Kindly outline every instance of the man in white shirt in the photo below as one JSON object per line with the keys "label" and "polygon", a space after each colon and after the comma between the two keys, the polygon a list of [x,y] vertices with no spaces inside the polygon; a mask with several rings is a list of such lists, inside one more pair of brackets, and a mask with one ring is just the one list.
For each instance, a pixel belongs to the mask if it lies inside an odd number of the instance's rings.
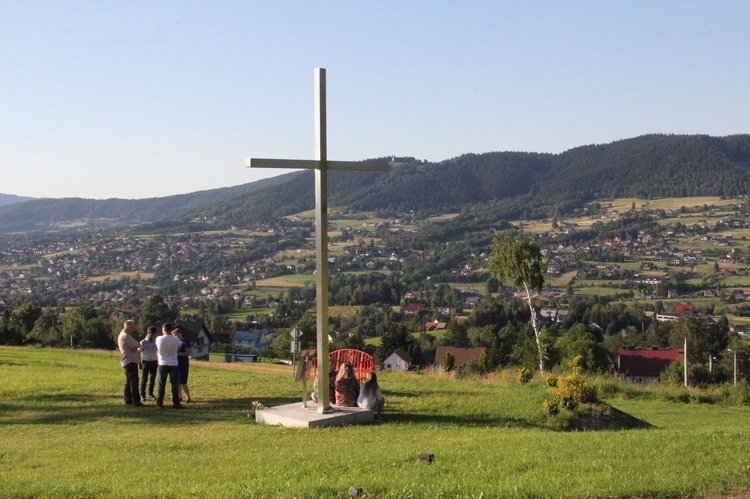
{"label": "man in white shirt", "polygon": [[[179,339],[170,333],[168,334],[163,334],[156,339],[157,354],[158,360],[158,384],[157,407],[162,410],[165,393],[165,389],[167,376],[169,376],[171,386],[173,407],[176,409],[182,409],[179,399],[179,382],[178,351],[180,343]],[[163,331],[171,331],[171,324],[168,323],[163,326]]]}

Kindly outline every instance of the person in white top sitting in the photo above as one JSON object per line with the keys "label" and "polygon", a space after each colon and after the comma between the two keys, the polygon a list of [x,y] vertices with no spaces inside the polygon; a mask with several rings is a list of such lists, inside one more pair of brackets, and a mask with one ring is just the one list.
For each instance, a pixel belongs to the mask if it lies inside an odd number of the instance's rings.
{"label": "person in white top sitting", "polygon": [[[158,384],[157,407],[162,410],[165,393],[165,389],[167,376],[169,376],[171,386],[173,407],[176,409],[182,409],[179,399],[179,371],[177,354],[180,344],[180,340],[172,334],[163,334],[156,339],[158,363]],[[171,329],[171,324],[168,323],[163,326],[163,330],[167,331]]]}
{"label": "person in white top sitting", "polygon": [[360,408],[366,409],[376,409],[376,421],[382,421],[382,411],[385,400],[378,384],[375,372],[370,372],[365,381],[361,386],[357,404]]}

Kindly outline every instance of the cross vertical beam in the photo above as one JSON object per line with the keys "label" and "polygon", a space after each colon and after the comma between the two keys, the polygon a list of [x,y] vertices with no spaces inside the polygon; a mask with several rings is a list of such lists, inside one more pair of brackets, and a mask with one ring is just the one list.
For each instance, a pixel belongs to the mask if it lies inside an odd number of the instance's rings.
{"label": "cross vertical beam", "polygon": [[314,72],[315,76],[315,133],[316,151],[315,158],[319,163],[319,167],[315,169],[316,215],[316,326],[318,389],[319,398],[318,405],[320,412],[327,412],[329,404],[329,384],[328,380],[329,366],[329,341],[328,295],[329,289],[328,246],[327,165],[326,81],[326,73],[324,68],[316,68]]}
{"label": "cross vertical beam", "polygon": [[328,297],[329,297],[328,236],[327,175],[328,169],[371,171],[387,171],[390,165],[386,163],[335,161],[329,161],[327,157],[326,106],[326,73],[324,68],[315,68],[315,75],[315,160],[294,160],[254,158],[246,158],[246,167],[315,169],[316,215],[316,324],[318,387],[318,412],[323,413],[330,412],[328,372],[329,372],[329,346],[328,342],[329,330]]}

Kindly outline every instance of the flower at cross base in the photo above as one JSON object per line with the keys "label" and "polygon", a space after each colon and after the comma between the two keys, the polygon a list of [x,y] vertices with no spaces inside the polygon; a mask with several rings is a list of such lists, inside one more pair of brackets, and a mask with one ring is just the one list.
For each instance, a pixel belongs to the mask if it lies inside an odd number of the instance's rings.
{"label": "flower at cross base", "polygon": [[253,401],[251,404],[251,413],[247,415],[249,416],[247,417],[254,418],[255,418],[256,411],[261,409],[265,409],[266,407],[262,402],[258,401]]}

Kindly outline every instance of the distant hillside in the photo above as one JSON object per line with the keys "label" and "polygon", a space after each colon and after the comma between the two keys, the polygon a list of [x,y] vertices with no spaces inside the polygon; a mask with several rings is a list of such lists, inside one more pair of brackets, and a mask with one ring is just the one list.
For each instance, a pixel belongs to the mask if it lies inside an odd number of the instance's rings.
{"label": "distant hillside", "polygon": [[[750,187],[750,135],[715,137],[700,135],[647,135],[606,144],[582,146],[559,154],[500,152],[464,155],[436,164],[401,157],[388,173],[333,171],[329,173],[329,207],[394,213],[414,211],[420,213],[461,212],[475,219],[494,220],[551,215],[556,209],[562,212],[601,197],[671,197],[701,195],[732,196],[749,193]],[[311,171],[305,171],[240,186],[169,197],[132,201],[114,199],[101,201],[76,199],[36,200],[0,208],[0,231],[40,230],[54,223],[79,220],[109,225],[151,222],[173,225],[183,224],[195,219],[210,220],[216,227],[245,226],[314,208],[314,177]]]}
{"label": "distant hillside", "polygon": [[17,232],[55,229],[68,224],[74,224],[79,227],[108,227],[129,225],[159,221],[198,211],[208,206],[224,203],[248,193],[269,188],[287,181],[296,174],[292,173],[233,187],[208,190],[187,194],[137,200],[112,199],[98,200],[75,198],[52,199],[46,198],[0,207],[0,232]]}
{"label": "distant hillside", "polygon": [[[733,196],[747,193],[750,189],[750,135],[740,135],[721,138],[704,136],[648,135],[602,145],[583,146],[556,155],[531,153],[499,152],[465,155],[438,163],[425,163],[409,158],[399,158],[401,164],[384,173],[334,171],[329,174],[329,208],[345,207],[357,210],[380,210],[391,213],[415,211],[424,213],[459,212],[496,219],[523,216],[549,216],[557,209],[564,211],[601,197],[669,197],[702,195]],[[226,204],[208,207],[203,214],[216,218],[218,225],[242,225],[310,209],[314,206],[313,172],[306,172],[286,183],[244,195]]]}
{"label": "distant hillside", "polygon": [[0,207],[17,203],[28,201],[35,198],[0,193]]}

